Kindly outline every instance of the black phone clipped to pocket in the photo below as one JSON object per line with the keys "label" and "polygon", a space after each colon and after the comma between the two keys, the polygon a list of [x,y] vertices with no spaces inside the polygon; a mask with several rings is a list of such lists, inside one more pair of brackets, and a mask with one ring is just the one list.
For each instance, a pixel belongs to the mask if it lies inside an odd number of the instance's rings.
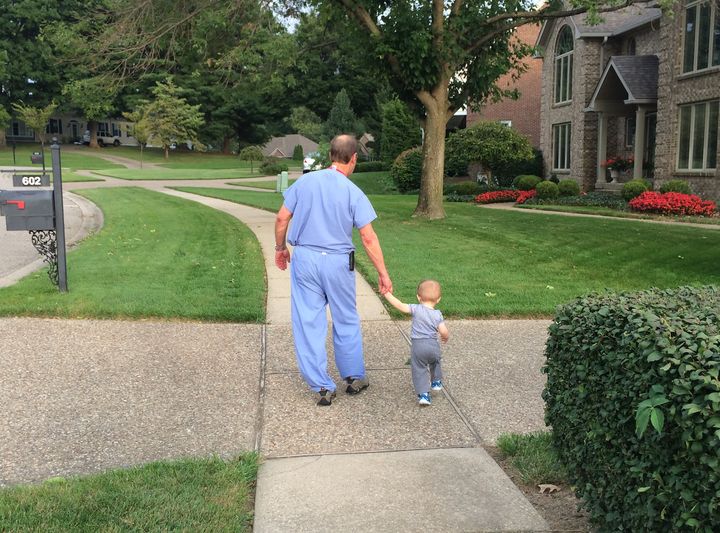
{"label": "black phone clipped to pocket", "polygon": [[354,271],[355,265],[355,252],[353,251],[352,250],[349,254],[349,269],[350,271]]}

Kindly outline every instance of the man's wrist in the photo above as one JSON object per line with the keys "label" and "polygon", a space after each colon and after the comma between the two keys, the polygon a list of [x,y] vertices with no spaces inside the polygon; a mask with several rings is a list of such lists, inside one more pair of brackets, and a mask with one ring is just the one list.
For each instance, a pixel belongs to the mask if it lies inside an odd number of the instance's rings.
{"label": "man's wrist", "polygon": [[276,244],[275,247],[275,251],[277,252],[286,250],[287,248],[285,243],[284,243],[280,245]]}

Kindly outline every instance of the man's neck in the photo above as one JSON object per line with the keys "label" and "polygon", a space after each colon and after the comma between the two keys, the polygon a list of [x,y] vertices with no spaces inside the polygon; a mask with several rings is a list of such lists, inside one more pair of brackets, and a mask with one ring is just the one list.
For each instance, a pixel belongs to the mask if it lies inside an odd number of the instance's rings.
{"label": "man's neck", "polygon": [[331,164],[331,168],[333,168],[339,172],[345,175],[346,177],[350,175],[351,171],[351,165],[348,163],[344,163],[334,162]]}

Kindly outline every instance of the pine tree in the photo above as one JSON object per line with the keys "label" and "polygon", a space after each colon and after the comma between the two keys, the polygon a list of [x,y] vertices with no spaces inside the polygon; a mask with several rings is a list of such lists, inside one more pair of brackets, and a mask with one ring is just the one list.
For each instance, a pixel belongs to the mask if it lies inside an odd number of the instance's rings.
{"label": "pine tree", "polygon": [[346,91],[343,88],[335,97],[334,103],[327,120],[325,124],[325,131],[327,136],[331,138],[339,134],[362,134],[362,127],[357,118],[351,106],[350,100]]}
{"label": "pine tree", "polygon": [[403,151],[421,145],[421,132],[419,123],[412,115],[405,104],[396,98],[389,101],[382,105],[382,128],[380,150],[382,159],[386,161],[392,161]]}

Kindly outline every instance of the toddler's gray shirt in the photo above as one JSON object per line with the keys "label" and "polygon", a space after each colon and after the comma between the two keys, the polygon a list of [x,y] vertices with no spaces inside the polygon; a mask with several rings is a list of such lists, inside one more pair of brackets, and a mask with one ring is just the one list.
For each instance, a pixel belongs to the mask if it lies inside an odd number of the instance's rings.
{"label": "toddler's gray shirt", "polygon": [[427,338],[436,339],[439,324],[444,320],[441,312],[436,309],[431,309],[421,304],[409,304],[410,312],[413,318],[412,322],[411,339],[416,339]]}

